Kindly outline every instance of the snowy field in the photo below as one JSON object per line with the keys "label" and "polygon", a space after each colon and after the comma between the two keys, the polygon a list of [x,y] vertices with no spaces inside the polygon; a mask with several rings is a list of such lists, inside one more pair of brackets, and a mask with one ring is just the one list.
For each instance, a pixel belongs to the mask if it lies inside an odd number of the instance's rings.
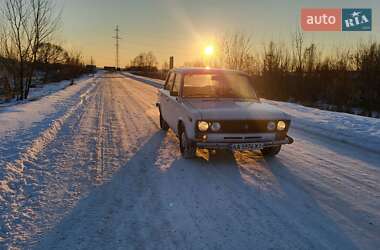
{"label": "snowy field", "polygon": [[214,155],[210,159],[207,152],[199,150],[197,159],[185,160],[180,157],[177,139],[173,133],[160,131],[156,106],[157,89],[163,82],[141,77],[127,77],[114,73],[101,73],[92,78],[83,79],[76,84],[32,102],[0,109],[0,249],[253,249],[380,249],[380,155],[372,145],[379,145],[379,122],[374,119],[312,109],[292,104],[267,101],[290,114],[295,121],[289,135],[295,138],[295,143],[284,147],[282,152],[274,159],[266,160],[257,152],[238,152]]}

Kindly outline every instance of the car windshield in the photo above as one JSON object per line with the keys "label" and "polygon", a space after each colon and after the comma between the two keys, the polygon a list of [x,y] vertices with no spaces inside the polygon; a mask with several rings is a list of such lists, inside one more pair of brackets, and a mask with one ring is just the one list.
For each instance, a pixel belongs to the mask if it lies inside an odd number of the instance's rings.
{"label": "car windshield", "polygon": [[205,72],[207,73],[201,73],[185,74],[184,78],[183,93],[183,98],[222,98],[243,99],[256,100],[258,99],[249,76],[240,73],[230,72],[223,72],[211,73]]}

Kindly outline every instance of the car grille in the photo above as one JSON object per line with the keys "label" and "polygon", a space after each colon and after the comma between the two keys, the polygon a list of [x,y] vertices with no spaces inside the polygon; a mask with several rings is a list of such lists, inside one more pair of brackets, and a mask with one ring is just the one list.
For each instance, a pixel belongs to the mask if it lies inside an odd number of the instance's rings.
{"label": "car grille", "polygon": [[268,121],[219,121],[221,125],[221,130],[218,132],[225,133],[263,133],[267,132],[267,125]]}
{"label": "car grille", "polygon": [[[243,121],[226,120],[222,121],[218,121],[221,125],[221,130],[216,133],[268,133],[267,125],[267,123],[273,120],[245,120]],[[287,120],[287,128],[289,124]],[[213,133],[210,129],[209,133]],[[276,122],[277,124],[277,121],[273,121]]]}

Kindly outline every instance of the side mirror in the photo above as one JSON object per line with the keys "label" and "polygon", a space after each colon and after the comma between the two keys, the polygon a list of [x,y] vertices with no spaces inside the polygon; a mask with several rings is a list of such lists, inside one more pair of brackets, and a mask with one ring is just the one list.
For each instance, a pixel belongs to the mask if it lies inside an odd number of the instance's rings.
{"label": "side mirror", "polygon": [[178,93],[179,95],[178,91],[170,91],[170,96],[173,96],[178,97]]}

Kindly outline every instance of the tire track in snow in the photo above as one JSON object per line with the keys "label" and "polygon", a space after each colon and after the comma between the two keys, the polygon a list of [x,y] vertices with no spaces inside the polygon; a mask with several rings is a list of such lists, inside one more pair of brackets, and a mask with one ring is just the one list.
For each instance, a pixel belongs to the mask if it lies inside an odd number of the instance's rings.
{"label": "tire track in snow", "polygon": [[40,148],[33,159],[29,158],[25,162],[32,171],[28,174],[24,173],[25,177],[32,176],[36,170],[41,172],[41,181],[37,180],[38,187],[32,193],[38,193],[36,198],[26,204],[22,202],[16,202],[25,205],[10,213],[17,222],[11,221],[9,231],[13,231],[9,238],[8,245],[25,247],[29,244],[35,244],[42,235],[49,230],[77,203],[79,199],[86,195],[93,185],[97,186],[105,183],[139,148],[148,139],[150,135],[158,130],[156,122],[145,113],[145,108],[135,104],[135,92],[116,86],[118,80],[106,81],[101,79],[90,97],[85,103],[85,107],[80,107],[75,112],[75,107],[70,108],[75,115],[70,117],[67,112],[64,119],[59,118],[60,126],[55,135],[50,137],[49,143]]}

